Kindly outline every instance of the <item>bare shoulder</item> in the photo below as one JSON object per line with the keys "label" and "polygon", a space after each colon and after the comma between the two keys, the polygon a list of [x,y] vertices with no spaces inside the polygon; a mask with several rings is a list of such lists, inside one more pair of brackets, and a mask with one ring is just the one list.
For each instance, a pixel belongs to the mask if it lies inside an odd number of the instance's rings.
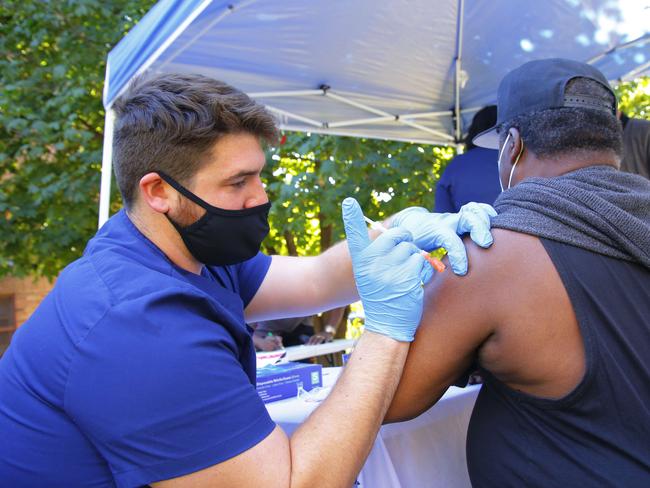
{"label": "bare shoulder", "polygon": [[469,258],[469,270],[486,278],[494,280],[499,278],[506,274],[511,281],[513,277],[509,274],[513,269],[518,270],[523,264],[533,262],[540,258],[541,263],[545,261],[544,256],[545,252],[542,244],[538,237],[504,229],[491,229],[494,240],[493,245],[486,249],[481,248],[472,242],[467,236],[464,240]]}
{"label": "bare shoulder", "polygon": [[423,316],[414,342],[411,346],[401,381],[387,417],[388,421],[411,418],[427,409],[476,361],[504,381],[517,386],[533,384],[547,386],[546,378],[553,378],[554,368],[571,366],[558,361],[558,356],[574,350],[576,346],[575,325],[571,307],[559,277],[541,241],[536,237],[506,230],[494,229],[494,244],[488,250],[476,246],[469,238],[465,240],[469,263],[467,276],[455,276],[449,268],[438,275],[426,286]]}
{"label": "bare shoulder", "polygon": [[481,311],[480,316],[484,321],[499,322],[501,318],[501,310],[510,300],[515,289],[534,281],[534,275],[551,264],[541,242],[537,237],[502,229],[492,229],[494,241],[491,247],[484,249],[473,243],[469,237],[464,238],[469,263],[467,276],[454,275],[449,268],[443,273],[437,275],[427,289],[426,300],[426,307],[446,307],[456,302],[459,306],[471,308],[476,307]]}
{"label": "bare shoulder", "polygon": [[413,417],[431,406],[449,386],[455,382],[476,359],[479,350],[500,329],[502,308],[508,303],[503,294],[515,268],[512,261],[535,250],[535,243],[527,244],[527,239],[508,231],[493,231],[494,243],[488,250],[476,246],[469,238],[465,241],[469,262],[468,273],[464,276],[454,275],[449,266],[445,271],[436,275],[426,287],[423,314],[414,342],[411,347],[397,392],[387,416],[388,421],[401,420]]}
{"label": "bare shoulder", "polygon": [[578,383],[584,372],[584,353],[581,334],[569,296],[557,271],[541,240],[537,237],[507,230],[494,229],[494,244],[489,250],[482,250],[473,244],[467,243],[470,268],[476,275],[477,285],[486,290],[487,312],[493,322],[490,336],[482,343],[477,352],[477,361],[503,382],[516,389],[544,397],[559,397],[567,393]]}

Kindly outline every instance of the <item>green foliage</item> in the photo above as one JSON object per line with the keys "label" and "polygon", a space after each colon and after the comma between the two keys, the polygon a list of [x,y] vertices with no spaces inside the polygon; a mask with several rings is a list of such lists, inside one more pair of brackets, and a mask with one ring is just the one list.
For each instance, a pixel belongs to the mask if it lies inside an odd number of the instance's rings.
{"label": "green foliage", "polygon": [[366,215],[375,220],[381,220],[407,206],[416,205],[433,208],[435,185],[444,166],[454,154],[454,149],[450,148],[389,141],[291,133],[287,133],[284,144],[269,151],[269,162],[265,171],[267,191],[274,205],[271,211],[272,232],[265,242],[267,251],[287,254],[314,255],[344,237],[340,213],[340,204],[345,197],[352,196],[358,200]]}
{"label": "green foliage", "polygon": [[0,236],[0,275],[56,276],[62,267],[80,255],[88,239],[96,231],[104,115],[101,98],[107,53],[151,6],[153,1],[115,0],[108,2],[81,0],[46,2],[31,0],[5,1],[0,6]]}
{"label": "green foliage", "polygon": [[[76,0],[48,3],[29,0],[4,2],[0,8],[0,87],[0,275],[26,275],[54,277],[68,263],[80,256],[86,242],[96,231],[104,113],[101,102],[106,54],[155,2],[126,0],[107,2]],[[381,219],[405,205],[417,204],[432,207],[434,186],[443,164],[452,154],[453,150],[391,142],[288,133],[287,143],[273,149],[266,172],[270,197],[276,203],[271,214],[271,235],[267,241],[268,251],[304,255],[315,254],[343,236],[340,220],[340,201],[348,195],[356,196],[370,217]],[[119,196],[113,184],[112,211],[120,207]]]}
{"label": "green foliage", "polygon": [[[106,54],[153,4],[154,0],[114,0],[106,3],[93,0],[71,0],[51,2],[5,0],[0,7],[0,274],[55,277],[66,264],[78,257],[96,229],[104,114],[101,102]],[[446,163],[454,154],[454,149],[395,142],[290,133],[284,144],[269,150],[269,162],[265,174],[269,196],[275,204],[271,212],[271,233],[265,244],[267,252],[302,255],[315,255],[343,237],[339,204],[346,196],[356,196],[368,217],[382,219],[408,205],[420,205],[432,209],[435,184]],[[622,109],[631,116],[650,118],[650,81],[646,79],[618,86]],[[121,205],[114,184],[112,211]]]}
{"label": "green foliage", "polygon": [[616,87],[616,92],[619,99],[619,109],[631,118],[640,118],[650,120],[650,76],[632,81],[623,83]]}

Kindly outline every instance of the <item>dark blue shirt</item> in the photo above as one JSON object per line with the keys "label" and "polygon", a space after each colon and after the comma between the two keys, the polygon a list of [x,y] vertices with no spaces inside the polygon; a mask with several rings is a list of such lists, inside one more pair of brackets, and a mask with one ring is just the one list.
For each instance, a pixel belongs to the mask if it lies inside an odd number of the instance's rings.
{"label": "dark blue shirt", "polygon": [[435,200],[435,212],[443,213],[448,212],[458,212],[463,205],[470,202],[486,203],[492,205],[501,191],[499,183],[498,169],[497,165],[498,151],[494,150],[476,147],[463,154],[454,157],[447,166],[436,187]]}
{"label": "dark blue shirt", "polygon": [[65,268],[53,289],[30,318],[16,333],[0,364],[0,486],[42,487],[139,486],[193,472],[229,459],[257,444],[275,428],[255,389],[255,357],[250,333],[244,321],[243,311],[265,277],[272,258],[260,254],[245,263],[233,266],[204,268],[201,276],[187,272],[170,262],[163,253],[135,228],[123,210],[109,220],[89,243],[82,258]]}

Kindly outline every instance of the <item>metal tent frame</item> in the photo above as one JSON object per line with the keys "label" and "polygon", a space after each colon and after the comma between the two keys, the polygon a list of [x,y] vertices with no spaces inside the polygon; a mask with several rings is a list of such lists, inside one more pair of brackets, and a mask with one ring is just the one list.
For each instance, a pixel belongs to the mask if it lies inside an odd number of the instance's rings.
{"label": "metal tent frame", "polygon": [[[461,141],[466,119],[482,107],[483,103],[466,108],[462,104],[463,90],[467,76],[463,58],[466,40],[466,3],[477,3],[470,0],[439,1],[440,4],[455,4],[457,16],[454,35],[455,45],[453,52],[453,105],[447,110],[408,110],[412,104],[403,103],[404,110],[388,109],[377,105],[396,106],[395,101],[389,97],[375,96],[369,104],[366,94],[334,83],[300,87],[296,88],[265,91],[247,90],[249,95],[262,103],[279,118],[279,128],[287,130],[370,138],[398,140],[427,144],[452,145]],[[237,13],[244,13],[258,22],[250,13],[257,7],[269,9],[268,2],[249,0],[228,3],[214,0],[161,0],[136,27],[109,55],[105,80],[104,101],[106,107],[99,213],[99,227],[108,219],[109,214],[112,167],[112,147],[115,116],[111,107],[114,100],[125,90],[132,79],[150,70],[161,72],[181,69],[199,71],[211,68],[182,60],[184,56],[213,35],[226,20],[235,18]],[[650,42],[650,31],[635,39],[608,46],[590,57],[586,61],[599,67],[605,66],[622,53],[646,47]],[[647,60],[623,65],[605,72],[613,80],[626,80],[650,71],[650,53]],[[161,33],[144,50],[144,56],[134,58],[131,54],[141,48],[137,43],[139,38],[150,38],[156,31]],[[122,63],[133,63],[114,87],[113,62],[122,67]],[[227,81],[239,86],[236,80],[239,75],[244,79],[255,66],[243,66]],[[294,2],[279,2],[274,8],[280,13],[282,9],[302,11]],[[452,122],[451,130],[445,131],[438,128],[441,120],[450,117]],[[328,110],[314,110],[315,103],[326,103]],[[390,128],[407,127],[410,131],[403,135]],[[332,110],[341,111],[340,117],[331,121]],[[250,22],[240,27],[255,29],[255,23]],[[353,3],[372,3],[372,0],[357,0]],[[303,104],[310,108],[302,113],[299,109]],[[245,36],[248,31],[242,30],[237,35]],[[497,0],[502,5],[511,0]],[[288,100],[292,102],[288,105],[282,106]]]}

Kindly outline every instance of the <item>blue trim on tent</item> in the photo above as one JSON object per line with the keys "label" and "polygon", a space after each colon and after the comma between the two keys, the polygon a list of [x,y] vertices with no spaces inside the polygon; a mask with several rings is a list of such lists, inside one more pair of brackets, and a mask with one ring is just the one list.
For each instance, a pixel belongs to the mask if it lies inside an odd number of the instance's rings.
{"label": "blue trim on tent", "polygon": [[137,72],[150,58],[172,35],[176,30],[199,6],[205,0],[161,0],[152,8],[118,44],[109,54],[104,99],[104,105],[109,106]]}

